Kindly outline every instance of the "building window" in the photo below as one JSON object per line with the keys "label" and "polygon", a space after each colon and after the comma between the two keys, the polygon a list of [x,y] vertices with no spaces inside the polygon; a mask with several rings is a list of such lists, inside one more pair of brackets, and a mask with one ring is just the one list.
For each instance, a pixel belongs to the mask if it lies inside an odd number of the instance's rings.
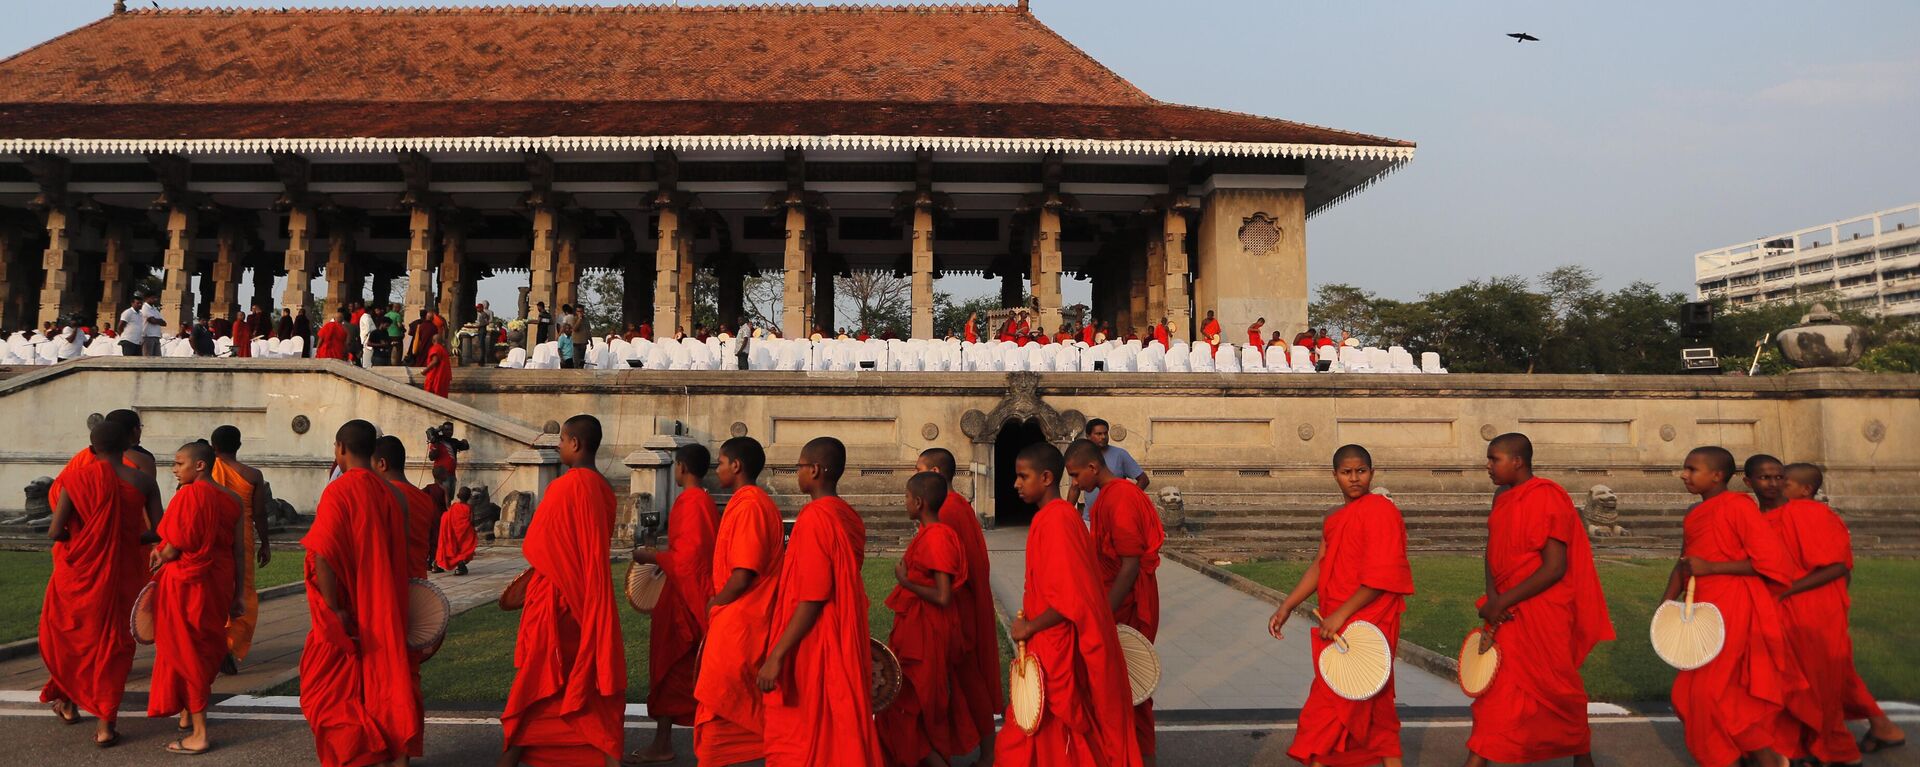
{"label": "building window", "polygon": [[1764,273],[1764,279],[1767,281],[1775,281],[1792,277],[1796,273],[1792,267],[1786,267],[1784,268],[1769,270]]}

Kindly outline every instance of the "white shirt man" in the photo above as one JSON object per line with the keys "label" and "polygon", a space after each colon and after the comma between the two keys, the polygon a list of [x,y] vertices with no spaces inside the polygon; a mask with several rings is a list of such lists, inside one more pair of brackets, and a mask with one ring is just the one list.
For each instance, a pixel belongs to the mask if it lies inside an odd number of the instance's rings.
{"label": "white shirt man", "polygon": [[59,343],[56,348],[57,358],[61,361],[65,361],[78,358],[84,355],[85,348],[90,338],[80,327],[70,324],[65,326],[55,340]]}
{"label": "white shirt man", "polygon": [[144,319],[143,352],[144,356],[160,356],[160,340],[164,335],[167,324],[164,319],[160,308],[152,298],[148,296],[143,303],[142,315]]}
{"label": "white shirt man", "polygon": [[358,324],[358,331],[363,351],[360,362],[363,368],[371,368],[375,355],[372,352],[372,337],[377,328],[374,311],[368,310],[363,312]]}
{"label": "white shirt man", "polygon": [[143,302],[136,301],[119,315],[118,339],[122,346],[122,356],[139,356],[143,354],[145,338],[149,335],[143,312]]}

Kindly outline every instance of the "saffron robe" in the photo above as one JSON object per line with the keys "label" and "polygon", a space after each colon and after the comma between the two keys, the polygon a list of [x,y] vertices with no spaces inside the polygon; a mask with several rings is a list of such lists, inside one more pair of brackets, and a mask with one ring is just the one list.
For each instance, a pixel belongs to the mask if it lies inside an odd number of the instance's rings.
{"label": "saffron robe", "polygon": [[1262,327],[1257,325],[1248,328],[1248,347],[1256,349],[1264,349],[1265,343],[1262,337]]}
{"label": "saffron robe", "polygon": [[1170,331],[1167,325],[1163,323],[1153,327],[1152,336],[1153,340],[1162,346],[1163,350],[1170,349]]}
{"label": "saffron robe", "polygon": [[1544,762],[1591,752],[1586,693],[1580,667],[1595,645],[1615,638],[1584,524],[1564,488],[1538,476],[1496,494],[1488,520],[1487,565],[1498,591],[1508,591],[1537,572],[1548,540],[1558,540],[1567,546],[1567,569],[1560,580],[1512,609],[1513,617],[1499,627],[1494,636],[1500,655],[1500,669],[1487,691],[1473,703],[1473,726],[1467,749],[1497,763]]}
{"label": "saffron robe", "polygon": [[861,573],[866,541],[865,527],[857,512],[842,499],[832,496],[812,500],[799,512],[783,558],[775,594],[768,648],[784,633],[802,601],[824,602],[820,617],[787,657],[775,690],[766,694],[763,708],[767,767],[824,765],[880,767],[882,761],[872,709],[868,611],[869,605]]}
{"label": "saffron robe", "polygon": [[347,359],[347,331],[344,325],[337,321],[328,321],[318,329],[314,352],[314,358],[343,360]]}
{"label": "saffron robe", "polygon": [[696,652],[707,631],[708,617],[707,605],[714,592],[712,566],[719,514],[710,494],[700,487],[683,488],[666,518],[669,529],[667,550],[656,553],[656,562],[667,578],[652,615],[649,643],[649,689],[647,704],[649,716],[689,726],[693,723],[696,705],[694,690],[698,660]]}
{"label": "saffron robe", "polygon": [[955,716],[954,708],[966,709],[966,696],[955,694],[955,657],[963,644],[958,587],[969,580],[963,548],[957,531],[938,521],[920,526],[903,555],[908,581],[923,587],[934,587],[936,573],[947,573],[951,588],[947,606],[936,605],[897,583],[884,602],[896,614],[888,643],[900,660],[904,679],[901,690],[891,706],[875,717],[887,765],[915,767],[931,752],[949,756],[970,752],[974,746],[960,747],[969,740],[977,745],[978,735],[965,736],[976,727],[969,716]]}
{"label": "saffron robe", "polygon": [[[410,655],[406,645],[407,609],[407,549],[405,507],[391,485],[368,469],[353,467],[328,484],[320,497],[312,527],[301,542],[307,553],[304,570],[311,625],[300,660],[301,710],[314,734],[318,760],[327,767],[353,767],[408,757],[409,744],[419,740],[422,714],[411,683]],[[318,589],[317,561],[324,560],[339,582],[342,599],[350,621],[344,622],[329,607]]]}
{"label": "saffron robe", "polygon": [[472,521],[470,505],[462,502],[454,502],[442,516],[436,553],[436,564],[443,569],[453,569],[473,560],[477,543],[476,534]]}
{"label": "saffron robe", "polygon": [[251,325],[242,317],[236,317],[232,324],[231,337],[233,355],[238,358],[250,358],[252,350],[251,343],[253,336]]}
{"label": "saffron robe", "polygon": [[[1334,613],[1363,586],[1384,592],[1367,605],[1357,610],[1349,621],[1369,621],[1383,632],[1392,648],[1396,648],[1406,597],[1414,593],[1404,522],[1398,508],[1384,496],[1369,494],[1332,512],[1324,521],[1316,599],[1322,616]],[[1333,767],[1370,764],[1401,756],[1400,723],[1395,708],[1395,682],[1391,677],[1381,692],[1366,701],[1350,701],[1334,693],[1320,677],[1315,663],[1315,675],[1288,755],[1304,764],[1316,762]],[[1311,651],[1314,658],[1328,645],[1315,626],[1311,631]]]}
{"label": "saffron robe", "polygon": [[399,492],[406,505],[404,512],[406,521],[406,577],[426,579],[428,575],[427,564],[432,554],[434,542],[432,529],[440,514],[440,508],[426,491],[405,482],[395,482],[391,485]]}
{"label": "saffron robe", "polygon": [[[1845,577],[1784,599],[1781,603],[1788,642],[1808,682],[1808,707],[1820,715],[1816,726],[1801,732],[1806,752],[1825,763],[1851,763],[1860,761],[1863,756],[1847,725],[1847,701],[1857,677],[1849,628],[1850,595]],[[1793,565],[1804,573],[1835,564],[1845,565],[1850,571],[1854,564],[1849,532],[1843,520],[1827,505],[1811,500],[1791,500],[1779,509],[1762,515],[1781,536]]]}
{"label": "saffron robe", "polygon": [[731,603],[710,608],[708,630],[701,653],[700,672],[696,681],[695,750],[701,764],[728,765],[764,757],[762,696],[755,683],[767,644],[773,596],[784,549],[784,526],[779,510],[764,490],[753,484],[734,491],[720,520],[713,553],[712,580],[716,595],[737,568],[757,573],[753,585]]}
{"label": "saffron robe", "polygon": [[450,390],[451,370],[449,355],[443,345],[435,342],[425,354],[425,368],[423,378],[423,388],[426,392],[445,398]]}
{"label": "saffron robe", "polygon": [[[1142,763],[1132,720],[1131,689],[1112,614],[1101,579],[1093,540],[1076,509],[1058,498],[1038,509],[1030,523],[1026,551],[1022,613],[1034,618],[1052,609],[1067,620],[1032,636],[1025,644],[1042,669],[1045,707],[1038,730],[1030,736],[1017,726],[1003,726],[997,735],[995,764],[1005,767],[1131,767]],[[1006,723],[1014,720],[1010,707],[1005,714]]]}
{"label": "saffron robe", "polygon": [[115,466],[85,451],[86,461],[77,456],[59,476],[57,488],[71,496],[74,512],[68,523],[68,539],[52,544],[53,565],[38,623],[39,650],[50,677],[40,695],[41,702],[70,701],[80,709],[109,722],[116,720],[135,649],[127,623],[135,598],[148,580],[147,548],[139,539],[147,528],[146,497],[140,488],[122,480]]}
{"label": "saffron robe", "polygon": [[179,558],[163,565],[154,577],[155,653],[147,714],[152,717],[173,716],[183,711],[200,712],[208,709],[211,686],[228,651],[228,619],[235,592],[235,541],[242,514],[240,504],[224,490],[205,480],[186,484],[173,495],[157,531],[163,542],[179,551]]}
{"label": "saffron robe", "polygon": [[1822,719],[1818,711],[1790,711],[1789,700],[1811,701],[1801,694],[1808,686],[1789,648],[1779,607],[1765,582],[1788,585],[1802,575],[1788,555],[1779,534],[1763,519],[1753,498],[1741,493],[1723,492],[1694,506],[1685,516],[1683,554],[1715,562],[1750,561],[1759,576],[1714,575],[1697,577],[1695,600],[1715,605],[1725,622],[1725,643],[1717,657],[1702,668],[1678,672],[1670,698],[1676,714],[1682,721],[1688,752],[1702,765],[1730,765],[1745,753],[1768,747],[1789,747],[1798,740],[1797,726],[1785,711],[1813,726]]}
{"label": "saffron robe", "polygon": [[255,584],[258,540],[253,513],[256,489],[235,466],[225,460],[217,459],[210,472],[210,479],[239,497],[244,528],[242,532],[245,561],[235,563],[242,571],[241,597],[243,602],[243,615],[226,619],[227,645],[236,662],[244,660],[250,650],[258,620],[259,600]]}
{"label": "saffron robe", "polygon": [[505,746],[524,748],[520,761],[534,767],[599,766],[622,755],[627,676],[623,642],[613,594],[611,567],[606,551],[619,501],[604,476],[589,468],[572,468],[547,486],[521,548],[533,573],[529,580],[515,648],[516,674],[502,718]]}
{"label": "saffron robe", "polygon": [[[990,564],[983,530],[976,512],[967,499],[950,491],[940,510],[940,522],[956,530],[964,555],[967,578],[956,586],[955,596],[960,620],[958,635],[960,644],[955,654],[952,676],[955,686],[965,703],[964,711],[956,704],[955,712],[975,719],[992,717],[994,712],[1004,710],[1006,703],[1002,693],[997,617],[990,585]],[[978,731],[978,725],[959,731],[974,737],[960,741],[957,754],[971,753],[988,733]]]}
{"label": "saffron robe", "polygon": [[1202,327],[1203,340],[1204,340],[1217,347],[1221,333],[1222,328],[1217,318],[1210,318],[1205,321]]}
{"label": "saffron robe", "polygon": [[[1102,486],[1089,514],[1104,594],[1109,593],[1119,574],[1122,557],[1137,557],[1140,561],[1138,577],[1114,614],[1115,622],[1138,629],[1149,641],[1156,640],[1159,620],[1159,595],[1156,572],[1160,561],[1159,551],[1166,535],[1154,504],[1133,480],[1117,478]],[[1135,706],[1134,726],[1143,756],[1154,756],[1157,750],[1154,728],[1153,701],[1149,699]]]}

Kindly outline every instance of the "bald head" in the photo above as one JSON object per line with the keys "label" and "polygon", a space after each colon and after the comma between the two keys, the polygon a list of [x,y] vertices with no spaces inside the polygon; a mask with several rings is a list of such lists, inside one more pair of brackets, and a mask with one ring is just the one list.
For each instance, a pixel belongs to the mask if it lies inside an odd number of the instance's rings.
{"label": "bald head", "polygon": [[1038,442],[1021,449],[1016,461],[1027,464],[1035,473],[1051,472],[1056,480],[1064,476],[1065,462],[1062,453],[1049,442]]}
{"label": "bald head", "polygon": [[957,467],[956,458],[952,452],[944,448],[937,447],[924,450],[919,456],[920,464],[929,470],[938,473],[949,482],[957,475]]}
{"label": "bald head", "polygon": [[722,457],[737,463],[748,485],[755,482],[765,466],[766,458],[764,449],[758,441],[751,437],[742,436],[731,438],[721,444],[720,452]]}
{"label": "bald head", "polygon": [[1357,444],[1350,444],[1339,447],[1333,457],[1333,468],[1338,469],[1343,462],[1353,459],[1361,460],[1370,469],[1373,465],[1370,453],[1363,447]]}
{"label": "bald head", "polygon": [[104,420],[117,422],[130,434],[142,427],[140,416],[136,411],[129,409],[115,409],[104,416]]}
{"label": "bald head", "polygon": [[182,445],[178,451],[186,460],[186,464],[203,464],[207,467],[211,467],[215,459],[215,452],[212,445],[204,441],[194,441]]}
{"label": "bald head", "polygon": [[1749,478],[1758,477],[1768,466],[1782,466],[1782,462],[1776,457],[1766,454],[1756,454],[1749,457],[1742,466],[1743,472]]}
{"label": "bald head", "polygon": [[1718,472],[1729,479],[1734,473],[1736,464],[1733,455],[1723,447],[1715,446],[1705,446],[1696,448],[1689,453],[1690,458],[1697,457],[1701,459],[1709,470]]}
{"label": "bald head", "polygon": [[844,444],[835,437],[818,437],[807,443],[801,454],[801,461],[818,466],[823,477],[829,481],[837,481],[844,473],[846,462],[846,450]]}
{"label": "bald head", "polygon": [[602,425],[598,419],[592,415],[580,414],[568,419],[563,426],[562,431],[563,436],[572,438],[578,441],[583,452],[590,456],[598,452],[603,436]]}
{"label": "bald head", "polygon": [[1489,444],[1490,451],[1518,458],[1525,465],[1530,468],[1533,460],[1533,446],[1530,439],[1524,434],[1513,432],[1495,437]]}
{"label": "bald head", "polygon": [[371,460],[378,435],[377,429],[367,420],[355,419],[344,423],[336,432],[336,443],[349,455],[362,460]]}
{"label": "bald head", "polygon": [[231,454],[237,452],[241,445],[242,434],[237,427],[230,425],[223,425],[213,430],[210,441],[213,447],[218,452]]}
{"label": "bald head", "polygon": [[1104,463],[1103,452],[1100,445],[1086,439],[1077,439],[1069,445],[1064,457],[1066,467],[1073,468]]}
{"label": "bald head", "polygon": [[407,452],[403,442],[397,436],[387,435],[376,439],[372,456],[376,468],[388,473],[404,471],[407,458]]}
{"label": "bald head", "polygon": [[104,420],[94,427],[90,433],[90,446],[93,453],[100,454],[111,454],[122,453],[129,447],[129,434],[124,424],[111,420]]}
{"label": "bald head", "polygon": [[936,511],[944,504],[948,491],[948,483],[944,477],[934,472],[920,472],[909,478],[907,487],[909,495],[923,503],[927,509]]}
{"label": "bald head", "polygon": [[1784,466],[1785,477],[1788,481],[1805,487],[1809,493],[1817,493],[1823,486],[1824,478],[1822,470],[1816,465],[1809,463],[1795,463]]}

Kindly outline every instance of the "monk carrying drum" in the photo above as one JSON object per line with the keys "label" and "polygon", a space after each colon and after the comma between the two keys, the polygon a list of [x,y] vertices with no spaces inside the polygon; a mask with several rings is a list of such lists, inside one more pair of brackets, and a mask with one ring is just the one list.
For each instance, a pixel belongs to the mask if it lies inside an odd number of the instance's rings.
{"label": "monk carrying drum", "polygon": [[697,651],[705,637],[709,619],[707,604],[712,595],[712,565],[719,515],[710,494],[701,486],[712,460],[706,446],[691,443],[675,450],[674,477],[680,491],[667,517],[668,549],[634,548],[631,560],[637,565],[656,565],[666,581],[650,614],[648,715],[656,720],[655,738],[647,749],[632,753],[626,761],[638,764],[672,762],[675,758],[671,735],[673,725],[692,727],[695,711],[694,687],[699,659]]}

